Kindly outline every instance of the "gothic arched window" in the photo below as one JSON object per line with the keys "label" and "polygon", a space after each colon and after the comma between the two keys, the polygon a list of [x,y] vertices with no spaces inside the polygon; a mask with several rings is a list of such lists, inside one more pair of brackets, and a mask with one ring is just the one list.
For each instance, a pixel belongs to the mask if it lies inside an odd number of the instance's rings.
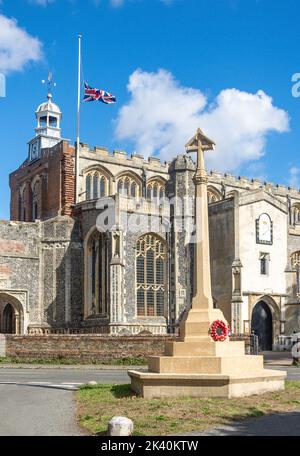
{"label": "gothic arched window", "polygon": [[147,194],[147,199],[150,200],[154,199],[156,201],[161,198],[165,198],[165,183],[162,179],[158,178],[152,178],[152,179],[148,181],[147,185],[146,196]]}
{"label": "gothic arched window", "polygon": [[136,180],[132,177],[130,175],[128,176],[123,176],[118,179],[117,189],[119,194],[123,196],[133,197],[131,198],[138,197],[140,194],[140,186]]}
{"label": "gothic arched window", "polygon": [[105,190],[106,186],[105,183],[105,179],[103,175],[100,180],[100,198],[104,196],[105,196],[106,191]]}
{"label": "gothic arched window", "polygon": [[122,194],[123,185],[123,181],[122,179],[118,181],[117,190],[119,194]]}
{"label": "gothic arched window", "polygon": [[214,203],[220,201],[221,201],[222,198],[220,193],[217,189],[210,187],[207,189],[208,203],[209,204]]}
{"label": "gothic arched window", "polygon": [[124,186],[124,193],[127,197],[129,194],[130,181],[128,177],[126,179],[125,177]]}
{"label": "gothic arched window", "polygon": [[108,195],[109,185],[109,180],[107,176],[101,173],[101,171],[95,170],[91,170],[85,177],[86,200],[95,199],[103,197]]}
{"label": "gothic arched window", "polygon": [[104,317],[108,315],[109,278],[108,240],[105,234],[97,231],[90,237],[88,244],[88,250],[86,259],[87,263],[88,296],[89,298],[88,307],[88,315],[99,315]]}
{"label": "gothic arched window", "polygon": [[137,303],[137,316],[165,316],[165,308],[167,288],[167,258],[166,243],[159,237],[154,234],[146,234],[138,239],[136,247],[136,269]]}
{"label": "gothic arched window", "polygon": [[300,292],[300,251],[296,251],[298,252],[294,252],[291,256],[291,263],[292,267],[296,272],[296,279],[294,284],[295,294],[299,294]]}
{"label": "gothic arched window", "polygon": [[89,173],[86,177],[86,184],[85,182],[86,188],[86,200],[90,200],[91,198],[91,186],[92,178],[90,174]]}
{"label": "gothic arched window", "polygon": [[99,177],[98,173],[95,173],[93,177],[93,199],[97,199],[99,196]]}
{"label": "gothic arched window", "polygon": [[137,195],[137,186],[135,182],[132,182],[131,187],[131,192],[130,192],[132,197],[136,197]]}
{"label": "gothic arched window", "polygon": [[147,199],[150,200],[151,200],[152,194],[152,188],[151,186],[147,186],[147,192],[146,190]]}
{"label": "gothic arched window", "polygon": [[294,225],[299,224],[300,224],[300,204],[297,203],[292,206],[292,222]]}

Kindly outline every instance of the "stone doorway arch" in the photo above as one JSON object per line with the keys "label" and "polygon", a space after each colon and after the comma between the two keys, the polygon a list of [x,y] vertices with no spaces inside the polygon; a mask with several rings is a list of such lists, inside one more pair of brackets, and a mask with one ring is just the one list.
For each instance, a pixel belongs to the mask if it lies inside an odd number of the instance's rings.
{"label": "stone doorway arch", "polygon": [[24,325],[24,316],[23,307],[20,301],[19,301],[14,297],[6,293],[0,293],[0,333],[9,334],[22,334]]}
{"label": "stone doorway arch", "polygon": [[15,311],[12,305],[8,303],[7,303],[4,308],[3,313],[3,319],[2,332],[6,334],[15,334]]}
{"label": "stone doorway arch", "polygon": [[263,300],[260,300],[254,307],[252,312],[251,323],[251,329],[258,337],[259,347],[261,351],[271,351],[273,343],[273,318],[271,309],[267,303]]}

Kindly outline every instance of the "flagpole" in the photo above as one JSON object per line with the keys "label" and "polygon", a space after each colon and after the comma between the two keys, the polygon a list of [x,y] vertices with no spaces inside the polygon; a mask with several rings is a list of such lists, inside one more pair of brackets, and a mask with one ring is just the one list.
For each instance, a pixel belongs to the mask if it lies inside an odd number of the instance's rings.
{"label": "flagpole", "polygon": [[76,146],[75,169],[76,169],[75,184],[76,189],[75,190],[75,203],[77,204],[79,201],[79,167],[80,145],[80,117],[81,95],[81,43],[82,35],[78,35],[78,88],[77,111],[77,125]]}

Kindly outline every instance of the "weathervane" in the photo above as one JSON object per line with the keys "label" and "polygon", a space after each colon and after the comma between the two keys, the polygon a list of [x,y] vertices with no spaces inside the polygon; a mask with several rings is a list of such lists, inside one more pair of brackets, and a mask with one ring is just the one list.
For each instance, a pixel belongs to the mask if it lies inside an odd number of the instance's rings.
{"label": "weathervane", "polygon": [[50,73],[49,71],[47,80],[42,80],[42,84],[47,84],[48,88],[48,99],[51,99],[52,97],[52,87],[56,87],[57,83],[53,81],[53,76],[51,72]]}

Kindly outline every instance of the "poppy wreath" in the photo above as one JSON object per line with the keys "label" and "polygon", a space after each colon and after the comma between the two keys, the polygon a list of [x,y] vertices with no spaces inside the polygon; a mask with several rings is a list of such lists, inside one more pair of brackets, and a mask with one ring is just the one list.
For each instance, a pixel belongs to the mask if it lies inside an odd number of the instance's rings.
{"label": "poppy wreath", "polygon": [[216,320],[210,325],[209,332],[210,335],[214,341],[225,341],[229,335],[230,329],[229,325],[223,321],[219,320]]}

